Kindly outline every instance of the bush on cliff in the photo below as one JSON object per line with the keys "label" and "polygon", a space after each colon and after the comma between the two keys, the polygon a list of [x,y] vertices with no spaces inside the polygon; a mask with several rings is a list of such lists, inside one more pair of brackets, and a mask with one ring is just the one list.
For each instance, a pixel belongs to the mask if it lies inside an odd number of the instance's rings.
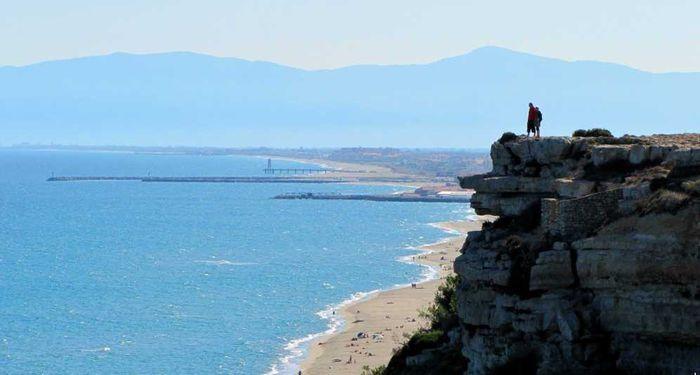
{"label": "bush on cliff", "polygon": [[368,365],[364,365],[362,369],[361,375],[382,375],[384,374],[386,370],[386,366],[384,365],[379,366],[374,368],[370,368]]}
{"label": "bush on cliff", "polygon": [[515,141],[517,139],[517,135],[511,132],[506,132],[499,138],[498,142],[502,144],[509,142]]}
{"label": "bush on cliff", "polygon": [[683,190],[690,194],[692,194],[696,196],[700,196],[700,178],[696,178],[696,179],[688,181],[683,182],[681,186],[682,186]]}
{"label": "bush on cliff", "polygon": [[[440,330],[422,330],[413,335],[410,340],[395,353],[382,375],[459,375],[464,374],[468,364],[466,358],[462,356],[460,347],[448,345],[449,342],[447,334]],[[414,362],[409,365],[407,360],[413,356]]]}
{"label": "bush on cliff", "polygon": [[447,330],[457,324],[457,313],[456,288],[459,283],[459,275],[451,275],[446,278],[444,283],[439,287],[434,298],[434,303],[430,305],[427,309],[420,312],[420,316],[428,320],[432,329],[438,329]]}
{"label": "bush on cliff", "polygon": [[587,130],[583,129],[579,129],[573,132],[572,136],[575,137],[611,137],[613,136],[611,132],[609,130],[600,128],[594,128]]}

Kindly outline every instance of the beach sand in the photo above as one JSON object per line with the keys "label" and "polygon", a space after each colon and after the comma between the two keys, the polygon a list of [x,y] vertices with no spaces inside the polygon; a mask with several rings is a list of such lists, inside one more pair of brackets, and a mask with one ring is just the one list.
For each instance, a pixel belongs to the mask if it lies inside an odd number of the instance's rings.
{"label": "beach sand", "polygon": [[[275,160],[281,160],[312,164],[318,165],[320,167],[334,169],[338,171],[325,173],[306,175],[311,178],[327,178],[331,177],[340,178],[356,178],[361,177],[384,178],[405,178],[409,179],[416,176],[392,171],[389,167],[367,164],[341,162],[324,159],[310,159],[274,156],[261,155],[260,158],[269,158]],[[416,180],[423,180],[421,177]]]}
{"label": "beach sand", "polygon": [[[432,301],[439,285],[443,283],[445,277],[451,274],[454,259],[458,256],[467,232],[481,229],[482,221],[488,221],[490,217],[481,217],[474,221],[460,221],[440,223],[436,225],[446,230],[459,234],[436,243],[422,246],[421,250],[430,252],[424,255],[415,256],[415,262],[428,265],[439,270],[439,279],[419,283],[416,288],[410,286],[381,292],[368,298],[346,306],[335,313],[341,315],[345,322],[342,330],[332,335],[320,337],[310,343],[308,355],[300,367],[303,375],[347,374],[358,375],[362,372],[362,367],[367,365],[371,368],[387,364],[396,348],[400,347],[417,330],[426,326],[428,322],[418,317],[418,311],[428,306]],[[365,333],[370,337],[353,340],[360,331]]]}

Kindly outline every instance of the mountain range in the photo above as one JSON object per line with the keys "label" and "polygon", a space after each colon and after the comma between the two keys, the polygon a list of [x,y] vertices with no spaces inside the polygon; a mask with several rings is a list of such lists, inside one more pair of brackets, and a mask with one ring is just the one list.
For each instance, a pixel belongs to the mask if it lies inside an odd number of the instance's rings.
{"label": "mountain range", "polygon": [[537,56],[496,47],[483,47],[459,56],[419,65],[360,65],[328,70],[305,70],[267,62],[251,61],[183,52],[138,55],[123,53],[48,62],[19,67],[0,67],[0,145],[24,142],[103,145],[110,144],[132,145],[255,146],[288,147],[310,146],[374,146],[483,148],[505,131],[524,132],[528,101],[537,104],[543,112],[542,134],[566,135],[579,128],[606,127],[616,135],[700,131],[700,108],[698,101],[700,73],[651,73],[616,64],[588,61],[573,62]]}

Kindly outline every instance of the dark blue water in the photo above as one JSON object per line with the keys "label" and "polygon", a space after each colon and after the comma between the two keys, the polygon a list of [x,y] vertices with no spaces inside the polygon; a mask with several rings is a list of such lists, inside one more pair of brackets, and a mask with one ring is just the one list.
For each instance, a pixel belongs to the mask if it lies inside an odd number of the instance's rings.
{"label": "dark blue water", "polygon": [[[58,175],[151,175],[158,176],[259,175],[267,160],[240,157],[0,150],[0,372],[12,374],[41,373],[111,374],[116,373],[205,373],[258,374],[268,372],[273,365],[283,373],[291,369],[278,359],[291,355],[284,348],[291,341],[328,328],[328,321],[322,320],[316,313],[359,292],[385,288],[419,279],[422,268],[395,260],[412,252],[409,247],[437,240],[445,235],[427,223],[466,217],[465,205],[445,204],[345,201],[269,200],[279,193],[301,191],[375,193],[399,188],[338,185],[156,183],[126,182],[44,182],[52,172]],[[298,163],[277,161],[276,167],[302,166]]]}

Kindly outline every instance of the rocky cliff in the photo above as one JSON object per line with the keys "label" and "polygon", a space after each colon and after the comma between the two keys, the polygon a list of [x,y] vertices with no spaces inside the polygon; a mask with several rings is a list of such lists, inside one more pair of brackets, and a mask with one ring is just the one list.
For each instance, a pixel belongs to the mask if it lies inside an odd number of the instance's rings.
{"label": "rocky cliff", "polygon": [[513,373],[557,374],[562,373],[652,373],[691,374],[700,368],[700,134],[640,137],[548,137],[537,140],[511,136],[502,138],[491,146],[493,169],[489,174],[460,178],[461,187],[475,190],[471,204],[478,214],[498,215],[497,220],[470,234],[454,267],[461,280],[456,291],[461,353],[468,361],[467,374]]}

